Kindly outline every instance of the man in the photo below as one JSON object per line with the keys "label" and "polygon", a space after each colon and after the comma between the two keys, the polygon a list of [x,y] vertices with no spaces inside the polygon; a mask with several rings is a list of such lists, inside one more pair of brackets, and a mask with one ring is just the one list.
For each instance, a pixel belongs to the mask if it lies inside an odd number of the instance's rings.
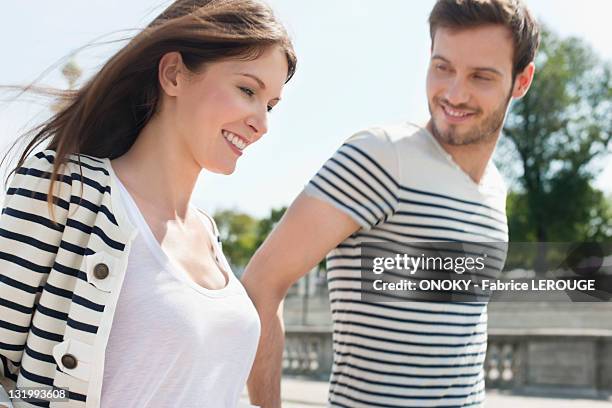
{"label": "man", "polygon": [[247,267],[242,281],[261,315],[262,331],[259,349],[248,384],[252,403],[268,408],[280,407],[280,381],[283,346],[282,319],[277,311],[288,288],[328,254],[327,273],[333,321],[334,362],[330,381],[329,404],[335,407],[374,407],[481,406],[484,399],[483,365],[486,348],[486,303],[419,302],[383,303],[366,301],[361,297],[360,245],[365,242],[472,241],[507,241],[507,220],[505,214],[506,188],[491,158],[501,131],[510,100],[525,95],[534,76],[534,58],[539,42],[539,28],[524,4],[515,0],[438,0],[430,15],[431,55],[427,78],[427,97],[431,117],[425,127],[409,124],[371,129],[355,134],[330,158],[301,193]]}

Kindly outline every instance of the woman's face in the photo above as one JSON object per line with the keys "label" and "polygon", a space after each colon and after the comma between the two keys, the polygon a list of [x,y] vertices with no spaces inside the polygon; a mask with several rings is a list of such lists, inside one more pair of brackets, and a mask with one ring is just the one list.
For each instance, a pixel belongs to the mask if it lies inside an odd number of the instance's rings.
{"label": "woman's face", "polygon": [[246,61],[236,60],[229,60],[212,63],[196,74],[188,72],[183,65],[176,74],[174,88],[163,96],[172,98],[171,104],[164,104],[170,108],[177,139],[182,146],[184,157],[191,159],[201,167],[215,173],[230,174],[234,171],[238,158],[247,152],[248,146],[260,139],[268,130],[267,116],[274,106],[279,102],[288,71],[288,64],[284,51],[279,47],[272,47],[255,60]]}

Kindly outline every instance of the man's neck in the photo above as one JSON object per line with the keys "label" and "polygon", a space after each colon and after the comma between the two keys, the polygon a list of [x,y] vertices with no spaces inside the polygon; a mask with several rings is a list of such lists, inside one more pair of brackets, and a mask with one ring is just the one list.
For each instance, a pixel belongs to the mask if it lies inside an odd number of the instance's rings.
{"label": "man's neck", "polygon": [[441,147],[452,157],[455,162],[477,185],[483,177],[488,164],[495,149],[501,131],[499,131],[487,141],[475,144],[461,145],[458,146],[445,143],[440,140],[436,136],[432,130],[431,121],[427,125],[427,129],[438,142]]}

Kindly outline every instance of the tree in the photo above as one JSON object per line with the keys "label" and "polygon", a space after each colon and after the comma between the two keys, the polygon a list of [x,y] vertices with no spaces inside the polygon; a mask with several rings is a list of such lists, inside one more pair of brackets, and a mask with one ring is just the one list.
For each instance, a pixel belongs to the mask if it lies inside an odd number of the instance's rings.
{"label": "tree", "polygon": [[214,218],[218,226],[220,235],[223,245],[223,249],[231,264],[236,267],[244,267],[254,254],[257,249],[265,240],[274,227],[283,215],[287,208],[283,207],[278,209],[271,209],[270,214],[266,217],[258,220],[247,214],[231,210],[223,210],[215,213]]}
{"label": "tree", "polygon": [[591,185],[597,170],[597,160],[608,154],[612,138],[612,70],[610,64],[601,60],[582,40],[575,38],[561,39],[544,28],[541,47],[536,60],[536,75],[530,91],[512,106],[507,119],[500,148],[503,159],[497,159],[499,168],[516,180],[519,188],[508,195],[508,212],[511,241],[567,241],[608,239],[612,237],[610,204],[603,194]]}
{"label": "tree", "polygon": [[284,214],[288,207],[284,206],[278,209],[271,209],[269,216],[258,221],[257,230],[256,247],[258,248],[265,240],[269,234],[280,220]]}
{"label": "tree", "polygon": [[243,267],[247,264],[257,247],[257,229],[258,221],[254,218],[247,214],[228,210],[225,210],[214,213],[214,218],[217,224],[223,246],[224,253],[228,258],[230,263],[236,267]]}
{"label": "tree", "polygon": [[[68,90],[74,91],[77,82],[82,75],[82,71],[78,64],[74,60],[70,60],[69,62],[64,65],[61,72],[64,77],[68,83]],[[65,97],[55,101],[52,105],[51,109],[54,113],[58,113],[65,107],[68,101]]]}

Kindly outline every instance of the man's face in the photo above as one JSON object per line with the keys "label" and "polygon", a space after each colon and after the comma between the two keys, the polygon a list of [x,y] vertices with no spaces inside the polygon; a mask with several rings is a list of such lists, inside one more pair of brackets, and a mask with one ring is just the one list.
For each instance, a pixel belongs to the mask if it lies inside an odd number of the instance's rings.
{"label": "man's face", "polygon": [[513,84],[512,72],[513,64],[513,43],[511,33],[508,29],[500,25],[487,25],[475,28],[456,30],[441,27],[436,30],[427,77],[427,91],[428,103],[431,116],[430,130],[441,143],[452,145],[469,145],[495,140],[503,124],[510,98],[522,96],[518,84]]}

